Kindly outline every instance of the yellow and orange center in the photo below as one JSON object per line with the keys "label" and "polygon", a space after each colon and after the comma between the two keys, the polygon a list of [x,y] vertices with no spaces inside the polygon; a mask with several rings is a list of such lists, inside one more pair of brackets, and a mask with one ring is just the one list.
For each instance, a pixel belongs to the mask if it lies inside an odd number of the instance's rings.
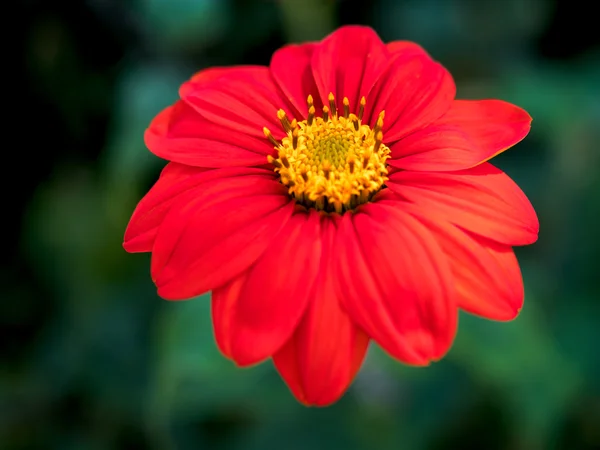
{"label": "yellow and orange center", "polygon": [[387,178],[386,162],[391,151],[382,143],[383,137],[382,131],[384,115],[383,110],[379,115],[374,128],[362,123],[366,98],[361,99],[358,114],[349,113],[349,100],[344,96],[342,114],[338,114],[334,96],[329,93],[329,106],[324,106],[322,117],[316,117],[312,96],[308,96],[308,118],[300,122],[289,118],[283,110],[278,110],[278,117],[287,135],[279,142],[266,127],[263,131],[276,150],[276,156],[269,156],[268,160],[275,168],[280,177],[281,183],[288,187],[289,194],[306,207],[331,212],[343,213],[369,201],[383,186]]}

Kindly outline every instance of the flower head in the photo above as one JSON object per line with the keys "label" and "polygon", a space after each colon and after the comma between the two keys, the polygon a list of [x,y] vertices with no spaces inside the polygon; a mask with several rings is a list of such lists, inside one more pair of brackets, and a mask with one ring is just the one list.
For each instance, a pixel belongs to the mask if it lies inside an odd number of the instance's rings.
{"label": "flower head", "polygon": [[341,213],[355,209],[358,205],[366,203],[383,187],[388,173],[386,164],[390,151],[383,143],[383,135],[382,131],[384,112],[381,112],[373,129],[361,122],[366,101],[362,96],[359,115],[349,113],[349,100],[345,96],[343,101],[344,109],[343,116],[337,113],[334,96],[331,92],[328,97],[329,106],[323,106],[323,117],[316,117],[312,96],[308,96],[309,113],[307,118],[299,123],[295,119],[290,122],[283,110],[279,110],[278,115],[287,134],[279,144],[268,129],[264,129],[265,136],[272,142],[277,153],[275,157],[269,155],[268,160],[279,174],[281,183],[289,187],[289,192],[296,201],[309,208],[330,212]]}
{"label": "flower head", "polygon": [[275,53],[269,67],[254,66],[215,68],[199,72],[180,88],[181,99],[157,115],[144,136],[150,151],[170,161],[149,193],[140,201],[126,230],[124,248],[132,252],[152,252],[151,272],[160,296],[172,300],[186,299],[211,291],[214,332],[220,350],[242,367],[271,359],[295,396],[304,404],[327,405],[339,399],[357,374],[371,338],[394,358],[411,365],[425,365],[444,356],[456,335],[458,309],[495,320],[510,320],[518,314],[523,302],[522,278],[512,247],[535,242],[539,224],[531,204],[515,183],[487,160],[525,138],[532,120],[524,110],[499,100],[455,101],[455,85],[449,73],[417,44],[401,41],[384,44],[372,29],[350,25],[339,29],[320,42],[286,46]]}

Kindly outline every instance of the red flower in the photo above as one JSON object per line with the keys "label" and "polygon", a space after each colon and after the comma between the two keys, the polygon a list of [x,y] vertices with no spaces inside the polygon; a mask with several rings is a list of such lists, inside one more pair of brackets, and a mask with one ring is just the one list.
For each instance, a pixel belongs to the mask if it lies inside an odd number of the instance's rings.
{"label": "red flower", "polygon": [[287,46],[274,53],[270,67],[253,66],[209,69],[199,72],[180,88],[181,100],[158,114],[145,134],[146,144],[154,154],[171,161],[136,209],[126,231],[124,248],[131,252],[152,252],[151,272],[160,296],[172,300],[186,299],[211,291],[215,338],[222,352],[242,367],[270,358],[296,397],[305,404],[326,405],[336,401],[348,387],[362,363],[370,338],[395,358],[411,365],[426,365],[446,354],[456,333],[458,308],[494,320],[511,320],[518,314],[523,302],[522,278],[512,246],[531,244],[538,238],[538,219],[528,199],[509,177],[486,161],[526,137],[532,120],[524,110],[499,100],[455,101],[455,85],[449,73],[419,46],[406,40],[384,44],[369,27],[342,27],[321,42]]}

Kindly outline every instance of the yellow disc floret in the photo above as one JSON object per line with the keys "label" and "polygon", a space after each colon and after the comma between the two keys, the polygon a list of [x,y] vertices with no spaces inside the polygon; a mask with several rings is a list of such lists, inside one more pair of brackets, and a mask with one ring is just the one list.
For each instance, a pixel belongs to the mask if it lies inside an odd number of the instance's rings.
{"label": "yellow disc floret", "polygon": [[343,98],[343,116],[338,115],[334,95],[329,93],[329,106],[323,106],[323,117],[316,117],[312,96],[308,97],[308,118],[300,122],[289,119],[283,110],[278,110],[278,117],[287,135],[279,143],[265,127],[264,134],[274,146],[278,156],[267,158],[280,176],[281,183],[287,186],[290,195],[303,205],[325,211],[341,213],[369,201],[375,193],[381,189],[387,179],[386,161],[390,152],[389,148],[382,144],[384,111],[380,113],[373,129],[362,123],[365,103],[365,97],[361,99],[358,115],[349,113],[349,102],[347,98]]}

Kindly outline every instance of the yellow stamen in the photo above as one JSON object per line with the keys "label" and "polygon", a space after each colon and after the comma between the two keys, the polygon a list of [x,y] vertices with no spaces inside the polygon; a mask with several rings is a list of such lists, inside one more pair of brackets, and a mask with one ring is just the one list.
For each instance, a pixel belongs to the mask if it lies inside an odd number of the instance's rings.
{"label": "yellow stamen", "polygon": [[349,114],[349,118],[352,123],[355,130],[356,131],[358,131],[360,126],[358,117],[357,116],[353,114]]}
{"label": "yellow stamen", "polygon": [[383,126],[383,122],[385,114],[385,113],[383,110],[379,115],[375,126],[374,129],[374,133],[376,136],[378,132],[382,130]]}
{"label": "yellow stamen", "polygon": [[328,97],[329,106],[331,111],[331,116],[334,117],[337,115],[337,111],[336,107],[335,100],[333,93],[330,92],[329,96]]}
{"label": "yellow stamen", "polygon": [[298,128],[295,127],[292,131],[292,145],[294,149],[296,149],[298,145],[299,132]]}
{"label": "yellow stamen", "polygon": [[272,134],[268,128],[264,127],[263,130],[264,133],[268,140],[276,147],[277,147],[280,145],[278,141],[272,136]]}
{"label": "yellow stamen", "polygon": [[362,120],[364,113],[364,108],[366,104],[366,100],[364,96],[363,96],[360,101],[360,103],[358,115],[358,119],[361,120]]}
{"label": "yellow stamen", "polygon": [[288,133],[291,129],[291,125],[284,110],[280,109],[277,113],[277,115],[282,125],[283,129]]}
{"label": "yellow stamen", "polygon": [[279,174],[281,183],[287,186],[289,194],[295,198],[297,202],[309,207],[328,212],[341,214],[369,201],[383,186],[387,179],[387,161],[391,150],[383,144],[383,128],[384,112],[380,112],[373,130],[369,125],[361,123],[365,104],[364,96],[360,101],[358,115],[350,113],[348,98],[343,99],[344,110],[342,116],[338,116],[335,104],[335,99],[331,93],[328,98],[329,106],[323,106],[323,117],[316,117],[313,99],[310,95],[307,100],[309,114],[307,119],[299,122],[294,119],[290,120],[282,109],[277,114],[287,135],[279,142],[274,139],[269,130],[263,129],[265,135],[274,146],[277,156],[269,156],[268,160]]}
{"label": "yellow stamen", "polygon": [[316,111],[314,106],[312,105],[311,105],[308,110],[308,114],[307,123],[308,125],[312,125]]}

